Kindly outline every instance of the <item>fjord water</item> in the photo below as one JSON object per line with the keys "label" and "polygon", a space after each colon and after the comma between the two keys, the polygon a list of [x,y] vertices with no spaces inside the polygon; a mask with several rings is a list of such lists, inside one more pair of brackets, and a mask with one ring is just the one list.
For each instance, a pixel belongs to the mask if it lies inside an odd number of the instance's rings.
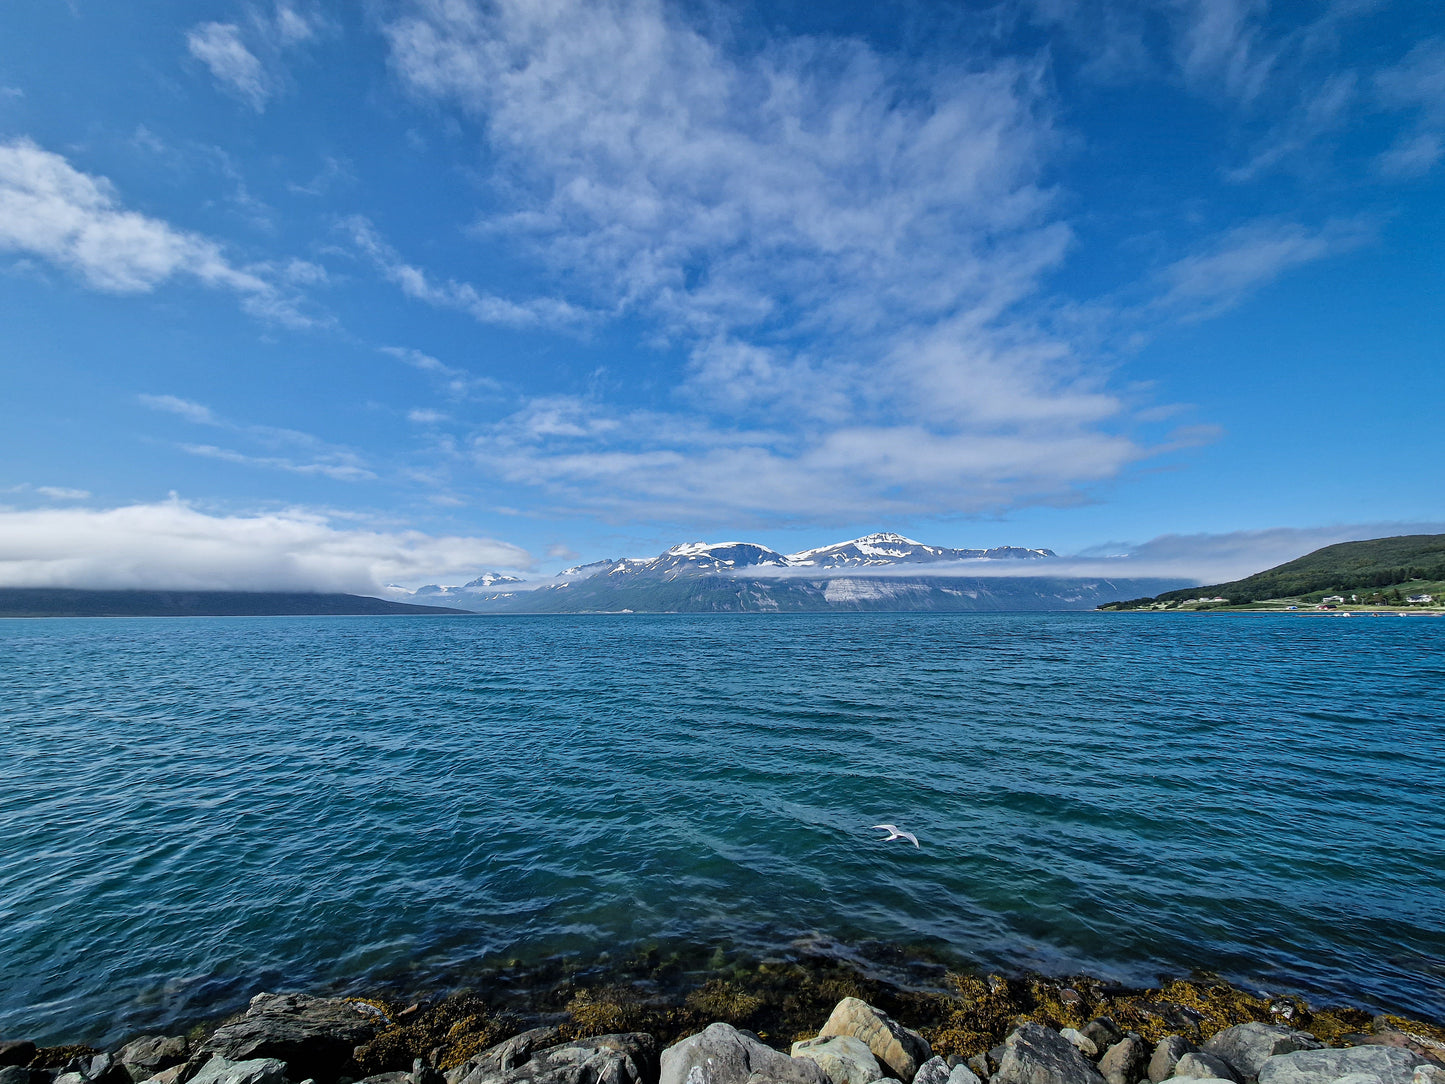
{"label": "fjord water", "polygon": [[[99,1043],[177,1027],[236,1006],[260,989],[356,990],[386,980],[422,989],[492,960],[615,951],[642,944],[783,953],[798,936],[936,946],[979,966],[1093,973],[1135,983],[1209,967],[1252,986],[1441,1017],[1445,1005],[1445,619],[1086,614],[858,615],[22,620],[0,622],[0,842],[0,1036]],[[917,833],[923,847],[877,842],[884,820]]]}

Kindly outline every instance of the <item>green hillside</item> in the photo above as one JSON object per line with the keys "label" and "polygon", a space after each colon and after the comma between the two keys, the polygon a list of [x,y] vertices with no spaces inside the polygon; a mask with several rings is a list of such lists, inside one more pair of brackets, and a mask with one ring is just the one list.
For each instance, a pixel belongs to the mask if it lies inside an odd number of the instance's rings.
{"label": "green hillside", "polygon": [[1430,593],[1440,598],[1440,585],[1445,582],[1445,534],[1399,536],[1329,545],[1292,561],[1233,582],[1167,592],[1158,596],[1105,605],[1101,609],[1135,609],[1186,602],[1201,598],[1222,598],[1237,606],[1266,600],[1287,599],[1317,601],[1316,595],[1356,595],[1362,603],[1402,601],[1407,594]]}

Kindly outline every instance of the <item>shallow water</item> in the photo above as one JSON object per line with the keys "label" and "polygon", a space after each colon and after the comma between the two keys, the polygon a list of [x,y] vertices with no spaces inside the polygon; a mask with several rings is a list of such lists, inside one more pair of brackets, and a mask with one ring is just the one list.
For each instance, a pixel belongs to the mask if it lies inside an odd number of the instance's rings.
{"label": "shallow water", "polygon": [[[1252,986],[1445,1017],[1445,619],[1123,614],[854,615],[16,620],[0,622],[0,1006],[0,1036],[104,1043],[216,1014],[263,988],[359,989],[384,980],[424,987],[491,960],[591,953],[645,943],[771,951],[804,934],[929,944],[983,966],[1090,972],[1132,983],[1209,967]],[[915,831],[923,847],[877,842],[881,820]]]}

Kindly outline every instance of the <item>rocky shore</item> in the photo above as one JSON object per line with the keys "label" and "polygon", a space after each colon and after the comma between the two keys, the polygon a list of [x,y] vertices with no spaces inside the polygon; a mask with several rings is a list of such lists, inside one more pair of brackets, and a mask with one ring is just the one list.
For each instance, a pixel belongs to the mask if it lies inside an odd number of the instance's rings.
{"label": "rocky shore", "polygon": [[940,989],[886,987],[846,968],[809,972],[780,960],[696,985],[681,1002],[660,1000],[639,987],[558,985],[558,1011],[517,1015],[474,993],[402,1004],[387,999],[262,993],[238,1016],[184,1035],[139,1037],[110,1052],[79,1046],[41,1047],[23,1040],[0,1041],[0,1084],[875,1084],[1422,1084],[1445,1084],[1445,1029],[1431,1023],[1351,1009],[1312,1010],[1301,998],[1252,995],[1207,976],[1146,990],[1125,990],[1094,980],[947,974]]}

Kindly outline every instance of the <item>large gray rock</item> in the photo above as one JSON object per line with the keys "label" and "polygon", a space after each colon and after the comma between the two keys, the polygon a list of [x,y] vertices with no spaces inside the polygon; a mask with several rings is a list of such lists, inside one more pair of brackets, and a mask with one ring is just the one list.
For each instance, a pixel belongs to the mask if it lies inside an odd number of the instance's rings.
{"label": "large gray rock", "polygon": [[920,1066],[914,1078],[913,1084],[982,1084],[981,1080],[968,1063],[961,1061],[951,1065],[941,1057],[934,1056]]}
{"label": "large gray rock", "polygon": [[659,1084],[740,1084],[770,1082],[777,1084],[830,1084],[827,1074],[816,1062],[801,1058],[794,1058],[773,1049],[751,1034],[719,1022],[670,1046],[662,1053]]}
{"label": "large gray rock", "polygon": [[133,1081],[147,1080],[163,1070],[186,1061],[189,1055],[189,1044],[184,1036],[142,1036],[125,1045],[117,1052],[116,1059],[124,1068]]}
{"label": "large gray rock", "polygon": [[[834,1036],[827,1038],[816,1038],[793,1043],[791,1050],[792,1057],[812,1060],[820,1066],[833,1084],[870,1084],[883,1078],[885,1074],[868,1046],[861,1040],[852,1036]],[[947,1070],[945,1065],[943,1080],[939,1084],[946,1084]]]}
{"label": "large gray rock", "polygon": [[1098,1068],[1108,1084],[1136,1084],[1145,1077],[1149,1056],[1148,1047],[1142,1039],[1131,1034],[1109,1047],[1098,1063]]}
{"label": "large gray rock", "polygon": [[1260,1068],[1269,1057],[1306,1049],[1319,1049],[1324,1045],[1315,1037],[1302,1032],[1256,1022],[1252,1022],[1227,1028],[1217,1033],[1203,1044],[1203,1051],[1224,1059],[1242,1079],[1251,1080],[1257,1078]]}
{"label": "large gray rock", "polygon": [[1425,1059],[1407,1050],[1398,1047],[1374,1045],[1333,1049],[1304,1049],[1267,1058],[1258,1072],[1259,1084],[1331,1084],[1346,1076],[1365,1074],[1375,1076],[1384,1084],[1412,1084],[1416,1068],[1429,1063]]}
{"label": "large gray rock", "polygon": [[1222,1079],[1240,1081],[1240,1073],[1218,1056],[1203,1051],[1192,1051],[1182,1054],[1176,1063],[1172,1079]]}
{"label": "large gray rock", "polygon": [[220,1057],[212,1057],[187,1084],[286,1084],[286,1064],[278,1059],[268,1058],[233,1061]]}
{"label": "large gray rock", "polygon": [[42,1079],[47,1082],[50,1080],[50,1074],[32,1070],[24,1066],[8,1065],[0,1068],[0,1084],[35,1084]]}
{"label": "large gray rock", "polygon": [[485,1078],[508,1072],[529,1060],[534,1052],[559,1045],[562,1033],[555,1027],[539,1027],[519,1034],[488,1049],[445,1073],[446,1084],[477,1084]]}
{"label": "large gray rock", "polygon": [[992,1084],[1105,1084],[1104,1079],[1096,1067],[1083,1056],[1070,1042],[1048,1027],[1035,1023],[1026,1023],[1008,1036],[998,1072],[992,1077]]}
{"label": "large gray rock", "polygon": [[1067,1040],[1078,1049],[1087,1057],[1094,1058],[1099,1055],[1099,1049],[1092,1039],[1084,1035],[1077,1029],[1070,1027],[1060,1028],[1060,1035]]}
{"label": "large gray rock", "polygon": [[640,1033],[622,1033],[585,1038],[535,1051],[509,1069],[488,1075],[484,1070],[475,1071],[469,1078],[477,1084],[642,1084],[655,1078],[657,1064],[658,1042],[653,1036]]}
{"label": "large gray rock", "polygon": [[306,995],[262,993],[253,998],[245,1015],[222,1026],[200,1047],[199,1054],[214,1054],[233,1062],[271,1058],[285,1062],[293,1081],[309,1077],[325,1083],[334,1080],[350,1066],[353,1048],[374,1038],[386,1021],[372,1007],[351,1000],[314,998]]}
{"label": "large gray rock", "polygon": [[55,1077],[55,1084],[130,1084],[130,1078],[112,1054],[106,1053],[83,1056],[70,1059]]}
{"label": "large gray rock", "polygon": [[844,1034],[863,1041],[889,1073],[908,1084],[913,1080],[918,1067],[932,1056],[931,1047],[919,1033],[897,1023],[886,1014],[857,998],[849,997],[839,1002],[818,1034],[821,1039]]}
{"label": "large gray rock", "polygon": [[1184,1054],[1193,1052],[1197,1049],[1189,1040],[1180,1035],[1167,1035],[1157,1043],[1151,1057],[1147,1071],[1148,1077],[1152,1084],[1158,1084],[1174,1074],[1177,1063]]}

